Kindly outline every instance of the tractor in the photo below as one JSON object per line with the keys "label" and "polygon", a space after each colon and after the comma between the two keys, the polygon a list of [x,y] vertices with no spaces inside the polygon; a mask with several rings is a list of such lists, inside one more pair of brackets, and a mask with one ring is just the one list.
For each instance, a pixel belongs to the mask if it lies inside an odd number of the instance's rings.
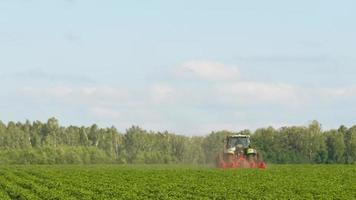
{"label": "tractor", "polygon": [[224,150],[217,157],[217,167],[225,169],[228,168],[254,168],[265,169],[267,164],[263,161],[262,156],[257,150],[251,147],[250,140],[250,135],[245,135],[239,134],[235,135],[227,136]]}

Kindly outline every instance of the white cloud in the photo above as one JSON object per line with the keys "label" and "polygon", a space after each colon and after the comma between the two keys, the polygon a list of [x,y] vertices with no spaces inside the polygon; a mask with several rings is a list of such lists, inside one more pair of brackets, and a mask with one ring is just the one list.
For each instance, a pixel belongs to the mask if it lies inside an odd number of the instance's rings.
{"label": "white cloud", "polygon": [[49,95],[53,95],[55,97],[67,97],[71,95],[74,91],[75,90],[71,87],[62,85],[57,85],[59,86],[55,86],[46,91]]}
{"label": "white cloud", "polygon": [[239,74],[239,72],[237,68],[233,66],[229,66],[218,62],[204,61],[190,61],[188,62],[187,62],[182,65],[183,69],[190,73],[203,79],[211,81],[222,80],[230,80],[238,78]]}
{"label": "white cloud", "polygon": [[275,106],[282,107],[286,109],[297,111],[298,109],[304,110],[320,108],[329,109],[330,107],[339,106],[343,103],[349,103],[355,100],[356,96],[356,86],[351,85],[347,86],[333,87],[310,86],[310,87],[297,85],[286,83],[256,82],[258,81],[236,81],[232,82],[225,82],[214,85],[215,95],[220,100],[221,104],[234,107],[235,106],[242,106],[246,107],[255,106],[262,106],[266,108],[275,108]]}
{"label": "white cloud", "polygon": [[[23,87],[19,89],[18,94],[24,97],[31,98],[33,102],[41,104],[50,102],[52,104],[56,104],[56,107],[61,107],[61,106],[65,108],[69,106],[74,107],[80,108],[84,110],[89,110],[93,107],[101,106],[104,107],[110,107],[127,106],[135,101],[125,89],[117,87],[106,85],[99,85],[95,86],[91,85],[69,85],[57,84],[59,85],[27,86]],[[106,112],[110,115],[113,113]]]}
{"label": "white cloud", "polygon": [[103,100],[106,99],[106,100],[110,99],[114,101],[119,101],[128,98],[129,94],[129,92],[127,92],[128,88],[126,89],[112,86],[106,85],[99,85],[95,86],[86,86],[78,87],[77,89],[78,95],[82,96],[86,98],[96,98],[101,97],[99,98]]}
{"label": "white cloud", "polygon": [[[284,82],[265,82],[253,80],[242,80],[238,78],[240,74],[236,68],[221,63],[202,61],[189,61],[179,67],[184,76],[188,75],[191,79],[185,82],[180,79],[155,82],[144,85],[133,85],[124,87],[110,84],[100,85],[78,82],[64,84],[60,83],[41,84],[31,83],[21,89],[17,95],[31,103],[34,108],[41,107],[48,111],[47,116],[56,116],[64,110],[62,118],[73,120],[70,116],[82,115],[83,119],[78,119],[78,121],[98,123],[117,126],[121,131],[132,125],[139,125],[146,129],[178,131],[183,134],[205,134],[215,130],[227,129],[236,131],[247,128],[252,129],[272,125],[276,127],[298,123],[300,119],[308,120],[313,119],[319,119],[333,107],[345,102],[353,105],[352,101],[356,96],[356,86],[333,87],[321,86],[308,87]],[[60,112],[55,112],[50,108],[59,108]]]}
{"label": "white cloud", "polygon": [[274,102],[281,103],[285,103],[289,104],[297,101],[301,101],[303,94],[298,87],[292,85],[280,83],[274,83],[252,82],[236,82],[232,83],[228,83],[219,85],[215,88],[219,91],[221,96],[225,96],[236,99],[236,101],[243,102],[254,102],[269,103]]}
{"label": "white cloud", "polygon": [[345,87],[333,88],[324,88],[323,91],[324,94],[330,97],[338,98],[347,97],[355,97],[356,95],[356,86],[343,86]]}
{"label": "white cloud", "polygon": [[173,87],[166,84],[156,84],[151,87],[151,97],[154,102],[158,103],[165,102],[173,100],[174,95],[174,91]]}
{"label": "white cloud", "polygon": [[117,111],[111,108],[99,107],[93,107],[89,109],[90,114],[96,118],[103,119],[114,119],[120,117],[120,113]]}

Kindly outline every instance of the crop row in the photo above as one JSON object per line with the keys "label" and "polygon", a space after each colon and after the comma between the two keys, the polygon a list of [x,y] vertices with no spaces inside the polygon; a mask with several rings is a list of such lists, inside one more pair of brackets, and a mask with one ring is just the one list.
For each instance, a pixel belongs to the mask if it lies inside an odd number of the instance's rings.
{"label": "crop row", "polygon": [[24,200],[49,199],[66,199],[70,200],[79,199],[196,199],[352,199],[356,197],[356,167],[352,165],[286,165],[272,166],[265,170],[222,170],[210,168],[186,167],[171,167],[153,166],[149,167],[131,166],[102,165],[100,166],[22,166],[0,167],[0,199],[19,199]]}

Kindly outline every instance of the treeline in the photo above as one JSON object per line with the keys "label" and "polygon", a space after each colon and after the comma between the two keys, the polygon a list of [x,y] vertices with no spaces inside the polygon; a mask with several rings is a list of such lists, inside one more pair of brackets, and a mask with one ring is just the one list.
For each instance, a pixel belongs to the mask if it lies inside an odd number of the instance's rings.
{"label": "treeline", "polygon": [[[224,145],[224,140],[227,135],[236,134],[228,131],[213,132],[206,136],[194,136],[190,137],[167,132],[157,132],[147,131],[135,126],[127,129],[125,133],[118,132],[114,127],[108,128],[100,128],[96,125],[85,127],[70,126],[66,127],[60,126],[57,119],[51,118],[45,123],[39,121],[20,123],[10,122],[6,124],[0,121],[0,164],[72,164],[127,163],[163,164],[168,163],[203,164],[211,164],[215,162],[217,153],[221,151]],[[275,129],[271,127],[259,129],[252,133],[248,129],[238,133],[251,135],[252,145],[262,153],[265,160],[272,163],[356,163],[356,126],[349,128],[342,126],[336,130],[322,131],[321,126],[317,121],[313,121],[309,126],[297,126]]]}

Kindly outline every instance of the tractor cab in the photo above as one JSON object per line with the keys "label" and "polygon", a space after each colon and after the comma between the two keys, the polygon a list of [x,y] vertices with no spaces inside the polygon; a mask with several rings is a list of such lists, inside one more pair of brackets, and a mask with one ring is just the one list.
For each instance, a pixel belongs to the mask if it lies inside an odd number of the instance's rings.
{"label": "tractor cab", "polygon": [[242,148],[244,149],[249,148],[250,144],[250,136],[248,135],[232,135],[227,137],[227,145],[226,143],[227,148]]}

